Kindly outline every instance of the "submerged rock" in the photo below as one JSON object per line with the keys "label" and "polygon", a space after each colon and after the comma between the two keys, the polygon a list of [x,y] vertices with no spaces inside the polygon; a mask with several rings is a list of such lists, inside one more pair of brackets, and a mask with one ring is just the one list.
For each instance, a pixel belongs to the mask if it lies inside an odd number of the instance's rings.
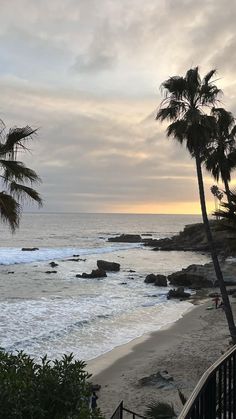
{"label": "submerged rock", "polygon": [[142,239],[140,235],[130,234],[121,234],[120,236],[108,238],[108,241],[113,242],[121,242],[134,243],[138,243],[142,241]]}
{"label": "submerged rock", "polygon": [[172,289],[168,292],[167,297],[167,299],[187,299],[189,298],[191,294],[184,291],[184,287],[179,287],[176,289]]}
{"label": "submerged rock", "polygon": [[97,265],[99,269],[106,271],[119,271],[120,269],[120,264],[118,263],[112,262],[101,260],[97,260]]}
{"label": "submerged rock", "polygon": [[57,267],[59,265],[53,261],[48,264],[53,268],[53,267]]}
{"label": "submerged rock", "polygon": [[34,247],[30,248],[26,247],[28,248],[23,248],[20,250],[25,251],[35,251],[40,249],[36,247]]}
{"label": "submerged rock", "polygon": [[92,270],[92,272],[90,274],[88,273],[77,274],[76,277],[79,278],[99,278],[106,277],[107,275],[105,271],[101,269],[95,269],[97,270]]}
{"label": "submerged rock", "polygon": [[47,271],[44,273],[49,274],[55,273],[54,274],[58,272],[55,270],[50,270],[52,271]]}

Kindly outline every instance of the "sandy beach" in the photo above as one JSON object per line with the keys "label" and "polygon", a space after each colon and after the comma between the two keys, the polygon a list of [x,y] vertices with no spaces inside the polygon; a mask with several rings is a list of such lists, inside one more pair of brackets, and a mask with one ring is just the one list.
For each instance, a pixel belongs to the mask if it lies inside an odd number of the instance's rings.
{"label": "sandy beach", "polygon": [[[138,413],[143,414],[147,404],[155,400],[173,403],[177,411],[182,410],[178,395],[178,388],[188,397],[203,373],[228,348],[230,340],[224,313],[221,309],[207,310],[207,307],[212,305],[211,299],[200,305],[196,306],[170,327],[135,340],[89,362],[87,368],[93,375],[93,382],[102,385],[99,394],[99,407],[108,419],[122,399],[124,402],[124,406]],[[145,384],[138,381],[153,374],[166,371],[174,379],[162,387],[160,382],[147,379]],[[236,310],[236,302],[232,301],[232,306],[235,313]]]}

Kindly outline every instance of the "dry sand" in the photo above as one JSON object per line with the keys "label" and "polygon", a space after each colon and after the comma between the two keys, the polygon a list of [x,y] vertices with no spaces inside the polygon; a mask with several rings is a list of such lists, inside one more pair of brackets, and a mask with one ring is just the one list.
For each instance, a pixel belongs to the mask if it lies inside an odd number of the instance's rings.
{"label": "dry sand", "polygon": [[[217,360],[228,347],[229,343],[229,334],[226,323],[225,315],[222,309],[206,310],[207,306],[211,305],[211,301],[195,307],[170,327],[143,337],[120,347],[88,363],[88,370],[94,374],[92,381],[101,385],[98,404],[107,419],[108,419],[122,399],[124,402],[124,406],[143,415],[146,405],[152,401],[164,401],[173,403],[177,411],[181,411],[181,404],[179,400],[177,387],[188,397],[201,376],[210,365]],[[158,384],[140,385],[139,380],[159,371],[167,371],[173,378],[173,382],[168,386],[161,389]],[[236,313],[236,301],[232,300],[232,306]]]}

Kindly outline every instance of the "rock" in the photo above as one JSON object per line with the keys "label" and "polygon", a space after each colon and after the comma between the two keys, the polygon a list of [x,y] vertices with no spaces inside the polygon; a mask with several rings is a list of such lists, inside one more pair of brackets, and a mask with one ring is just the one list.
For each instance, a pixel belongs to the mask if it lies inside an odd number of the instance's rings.
{"label": "rock", "polygon": [[[152,247],[154,251],[163,250],[168,251],[173,250],[209,252],[208,244],[205,233],[205,228],[203,223],[197,223],[195,224],[187,225],[179,234],[174,236],[170,238],[158,239],[143,239],[142,241],[144,245]],[[215,221],[217,220],[211,220],[210,224],[215,246],[218,253],[222,254],[225,257],[229,255],[236,255],[236,238],[235,233],[232,229],[228,229],[224,220]]]}
{"label": "rock", "polygon": [[118,263],[112,262],[101,260],[97,260],[97,265],[99,269],[106,271],[119,271],[120,269],[120,264]]}
{"label": "rock", "polygon": [[232,294],[236,293],[236,289],[235,288],[233,289],[227,289],[227,294],[230,295],[234,295]]}
{"label": "rock", "polygon": [[159,389],[164,388],[169,388],[175,386],[173,382],[173,377],[170,375],[169,375],[167,371],[161,371],[146,377],[144,377],[139,380],[139,385],[144,386],[154,386]]}
{"label": "rock", "polygon": [[135,273],[136,271],[131,269],[127,271],[130,273]]}
{"label": "rock", "polygon": [[113,242],[119,242],[134,243],[138,243],[142,241],[142,239],[140,235],[128,234],[121,234],[120,236],[108,238],[108,241]]}
{"label": "rock", "polygon": [[57,267],[59,265],[53,261],[48,264],[53,268],[53,267]]}
{"label": "rock", "polygon": [[185,299],[189,298],[191,294],[184,291],[184,287],[179,287],[176,289],[172,289],[168,292],[167,297],[167,299],[173,299],[171,298],[178,299]]}
{"label": "rock", "polygon": [[157,286],[166,287],[167,285],[167,279],[165,275],[156,275],[156,277],[155,284],[153,285]]}
{"label": "rock", "polygon": [[44,272],[47,274],[56,273],[58,272],[55,270],[50,270],[52,271],[48,271]]}
{"label": "rock", "polygon": [[144,281],[146,283],[152,283],[156,286],[160,286],[165,287],[167,286],[167,280],[166,276],[162,275],[148,274],[150,275],[147,275]]}
{"label": "rock", "polygon": [[107,275],[105,271],[100,269],[95,269],[97,270],[91,270],[93,271],[89,274],[87,273],[77,274],[76,277],[79,278],[99,278],[106,277]]}
{"label": "rock", "polygon": [[36,247],[31,247],[33,248],[23,248],[20,250],[25,251],[36,251],[40,249]]}
{"label": "rock", "polygon": [[208,279],[206,271],[203,270],[201,264],[198,271],[196,268],[197,265],[190,265],[189,267],[180,271],[174,273],[168,276],[168,279],[171,285],[182,286],[191,288],[195,289],[204,288],[209,288],[213,287],[214,283],[214,280],[212,280]]}
{"label": "rock", "polygon": [[147,275],[144,281],[144,282],[149,284],[150,283],[155,283],[156,277],[154,274],[150,274],[148,275]]}

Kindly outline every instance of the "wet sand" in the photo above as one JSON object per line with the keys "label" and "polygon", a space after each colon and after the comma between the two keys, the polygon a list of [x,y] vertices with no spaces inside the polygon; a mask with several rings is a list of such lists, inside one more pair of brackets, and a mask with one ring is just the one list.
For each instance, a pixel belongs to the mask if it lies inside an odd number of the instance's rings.
{"label": "wet sand", "polygon": [[[201,376],[210,365],[215,362],[228,347],[230,339],[224,312],[220,309],[207,310],[207,307],[212,305],[211,299],[203,304],[196,306],[170,327],[135,340],[89,362],[87,368],[93,375],[92,381],[101,385],[98,404],[107,419],[108,419],[122,399],[124,402],[124,406],[140,414],[144,413],[146,405],[152,401],[164,401],[173,403],[178,413],[182,409],[178,394],[178,388],[188,397]],[[161,389],[159,383],[141,385],[139,380],[161,371],[167,371],[174,379]],[[232,306],[236,313],[236,301],[232,300]]]}

